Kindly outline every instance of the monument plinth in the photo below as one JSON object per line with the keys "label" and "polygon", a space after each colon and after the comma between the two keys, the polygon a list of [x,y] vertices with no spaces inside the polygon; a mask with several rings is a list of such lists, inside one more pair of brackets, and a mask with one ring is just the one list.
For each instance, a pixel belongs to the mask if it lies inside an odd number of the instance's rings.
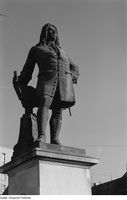
{"label": "monument plinth", "polygon": [[75,148],[69,147],[50,144],[46,144],[41,148],[34,148],[29,151],[14,159],[0,168],[0,172],[3,173],[8,174],[9,178],[8,194],[11,195],[90,195],[91,193],[90,170],[89,172],[90,167],[98,163],[97,159],[87,156],[84,149]]}

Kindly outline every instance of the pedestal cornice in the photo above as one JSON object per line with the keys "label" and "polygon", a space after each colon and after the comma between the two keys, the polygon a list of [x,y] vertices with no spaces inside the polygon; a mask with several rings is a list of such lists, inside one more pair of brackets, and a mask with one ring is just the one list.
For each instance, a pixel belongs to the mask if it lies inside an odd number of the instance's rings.
{"label": "pedestal cornice", "polygon": [[94,165],[97,164],[98,164],[98,159],[93,157],[87,156],[85,152],[85,149],[76,148],[72,147],[61,146],[49,144],[45,144],[42,148],[34,148],[29,151],[28,152],[23,154],[20,156],[13,158],[12,156],[12,160],[8,163],[3,166],[0,167],[0,173],[7,173],[19,165],[21,165],[31,160],[35,160],[35,159],[47,162],[54,162],[64,165],[74,165],[77,167],[89,168]]}

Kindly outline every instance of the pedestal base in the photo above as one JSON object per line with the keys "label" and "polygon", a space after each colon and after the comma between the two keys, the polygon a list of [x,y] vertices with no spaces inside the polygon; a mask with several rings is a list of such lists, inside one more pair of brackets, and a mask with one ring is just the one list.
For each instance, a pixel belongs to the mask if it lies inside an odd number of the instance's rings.
{"label": "pedestal base", "polygon": [[30,151],[6,164],[0,168],[0,173],[7,173],[9,177],[9,181],[8,192],[9,195],[90,195],[91,193],[90,173],[89,168],[94,165],[98,163],[98,160],[94,158],[86,156],[84,150],[82,149],[53,145],[45,144],[44,148],[35,148]]}

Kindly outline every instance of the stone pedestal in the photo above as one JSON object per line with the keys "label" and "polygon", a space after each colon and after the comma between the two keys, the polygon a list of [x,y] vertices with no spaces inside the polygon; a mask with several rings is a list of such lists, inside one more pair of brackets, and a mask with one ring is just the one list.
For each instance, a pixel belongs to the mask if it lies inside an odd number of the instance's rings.
{"label": "stone pedestal", "polygon": [[98,163],[97,159],[87,156],[84,149],[74,148],[49,144],[45,144],[42,148],[34,148],[20,156],[14,159],[0,168],[0,172],[8,174],[9,178],[8,194],[11,195],[91,195],[90,171],[89,172],[90,167]]}

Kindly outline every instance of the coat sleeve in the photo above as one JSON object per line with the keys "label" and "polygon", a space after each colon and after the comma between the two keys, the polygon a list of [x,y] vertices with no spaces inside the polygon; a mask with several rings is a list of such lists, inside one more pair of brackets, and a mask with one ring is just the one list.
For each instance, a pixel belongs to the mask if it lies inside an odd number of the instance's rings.
{"label": "coat sleeve", "polygon": [[72,74],[72,79],[73,83],[77,84],[77,83],[79,76],[79,67],[73,63],[73,62],[69,57],[70,63],[70,70]]}
{"label": "coat sleeve", "polygon": [[18,82],[22,84],[27,85],[32,78],[32,74],[36,63],[35,51],[35,47],[32,47],[29,52],[24,66],[18,78]]}

